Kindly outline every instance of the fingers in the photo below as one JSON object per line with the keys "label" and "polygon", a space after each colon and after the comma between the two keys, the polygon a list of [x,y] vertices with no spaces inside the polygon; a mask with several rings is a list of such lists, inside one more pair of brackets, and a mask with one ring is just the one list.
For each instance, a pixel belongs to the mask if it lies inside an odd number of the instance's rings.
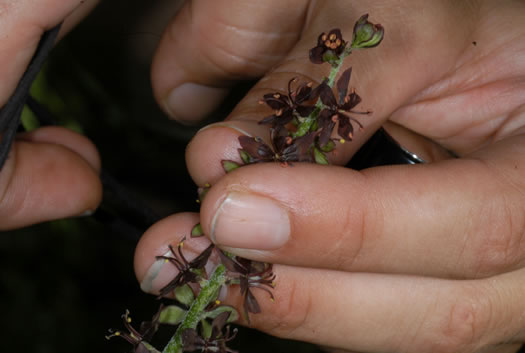
{"label": "fingers", "polygon": [[261,76],[282,59],[299,38],[304,22],[309,1],[246,1],[238,2],[227,0],[213,1],[196,0],[187,2],[167,30],[162,39],[152,67],[152,78],[155,94],[160,104],[169,115],[182,122],[193,123],[204,117],[214,109],[226,95],[234,80],[251,79]]}
{"label": "fingers", "polygon": [[[370,50],[354,52],[348,59],[345,65],[353,67],[350,87],[354,87],[363,100],[356,110],[373,110],[371,115],[356,117],[364,126],[364,130],[355,134],[353,142],[337,147],[337,154],[329,156],[335,164],[344,164],[350,157],[396,109],[411,97],[449,70],[460,53],[464,39],[451,34],[452,42],[434,41],[449,31],[456,33],[464,31],[456,22],[427,27],[427,21],[435,21],[434,17],[416,12],[409,8],[402,15],[418,25],[408,26],[388,16],[384,9],[372,8],[370,21],[381,23],[385,28],[385,38],[379,47]],[[213,184],[222,174],[214,166],[220,163],[218,156],[235,156],[237,145],[228,142],[228,138],[235,140],[242,133],[266,138],[268,133],[255,123],[271,113],[271,109],[258,103],[264,94],[275,92],[287,94],[289,81],[295,77],[301,82],[321,82],[328,73],[329,65],[317,65],[310,62],[308,56],[308,50],[315,46],[318,34],[328,30],[325,23],[329,23],[334,27],[340,27],[344,38],[351,37],[353,20],[360,9],[350,8],[340,2],[318,2],[311,12],[315,14],[307,24],[300,39],[283,60],[261,79],[237,106],[224,123],[210,126],[198,133],[192,141],[187,150],[187,162],[190,173],[199,186],[208,182]],[[436,4],[435,13],[444,13],[443,3]],[[446,59],[438,61],[431,58],[446,52]],[[419,25],[430,30],[428,32],[416,31]],[[424,75],[415,75],[414,72],[424,72]],[[406,37],[411,35],[411,40],[407,42]],[[209,146],[214,146],[212,153]]]}
{"label": "fingers", "polygon": [[5,34],[0,41],[1,50],[0,57],[0,75],[2,82],[0,89],[0,107],[4,104],[8,99],[26,68],[36,49],[42,33],[65,20],[65,26],[60,30],[62,34],[66,32],[98,2],[94,0],[83,1],[77,0],[46,0],[32,1],[26,0],[12,1],[0,0],[0,32]]}
{"label": "fingers", "polygon": [[[510,351],[525,338],[519,313],[525,312],[520,294],[524,285],[524,269],[488,279],[461,281],[435,279],[411,276],[356,273],[275,265],[274,270],[277,276],[274,292],[276,302],[271,302],[265,292],[252,289],[262,309],[262,314],[251,315],[252,326],[273,335],[355,351],[368,352],[394,351],[399,352],[473,352],[493,346],[502,351]],[[168,251],[167,244],[178,244],[182,235],[187,234],[199,216],[195,214],[180,214],[164,219],[149,230],[138,245],[135,258],[135,268],[139,281],[150,283],[149,290],[155,292],[177,274],[172,265],[163,261],[163,267],[155,267],[155,256],[163,255]],[[203,238],[188,240],[183,250],[191,258],[208,245]],[[242,299],[238,292],[238,287],[233,286],[228,289],[228,302],[242,308]],[[510,347],[500,347],[496,345],[504,342]]]}
{"label": "fingers", "polygon": [[238,255],[268,262],[299,266],[355,271],[399,273],[446,277],[469,278],[482,277],[522,267],[525,259],[523,236],[525,229],[524,203],[521,193],[516,193],[517,185],[523,185],[522,176],[510,159],[518,155],[525,145],[522,137],[503,143],[469,159],[445,161],[428,165],[375,168],[360,173],[338,167],[296,164],[290,167],[272,164],[246,166],[227,175],[213,185],[201,206],[201,223],[205,233],[218,245]]}
{"label": "fingers", "polygon": [[21,135],[15,142],[8,158],[0,174],[0,230],[6,230],[50,220],[82,215],[95,210],[101,199],[101,186],[98,176],[100,161],[95,148],[85,137],[61,128],[50,127],[40,129],[34,132]]}

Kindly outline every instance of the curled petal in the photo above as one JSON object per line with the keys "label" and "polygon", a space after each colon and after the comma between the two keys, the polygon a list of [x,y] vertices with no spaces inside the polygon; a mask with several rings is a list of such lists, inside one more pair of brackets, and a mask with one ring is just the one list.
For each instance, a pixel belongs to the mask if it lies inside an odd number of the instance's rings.
{"label": "curled petal", "polygon": [[346,141],[351,141],[353,138],[353,134],[354,130],[351,121],[351,119],[345,115],[341,114],[338,114],[339,118],[338,133],[339,136]]}
{"label": "curled petal", "polygon": [[338,92],[339,98],[339,104],[343,104],[346,96],[347,95],[348,87],[350,80],[352,70],[351,66],[350,68],[344,71],[341,75],[336,84]]}
{"label": "curled petal", "polygon": [[331,110],[325,109],[320,113],[318,121],[318,125],[320,129],[319,140],[319,145],[322,146],[326,145],[330,139],[333,130],[335,126],[335,121],[333,121],[332,117],[335,113]]}

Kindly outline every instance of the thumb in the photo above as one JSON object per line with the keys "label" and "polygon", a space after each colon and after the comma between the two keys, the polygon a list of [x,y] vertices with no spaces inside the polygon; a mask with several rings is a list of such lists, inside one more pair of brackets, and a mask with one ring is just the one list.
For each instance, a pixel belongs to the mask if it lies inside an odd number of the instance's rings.
{"label": "thumb", "polygon": [[[353,70],[350,84],[362,98],[362,102],[356,109],[374,111],[369,115],[360,117],[359,121],[364,127],[364,132],[356,134],[352,143],[337,147],[338,154],[331,161],[337,164],[344,164],[378,127],[382,125],[395,110],[451,69],[464,43],[464,38],[452,34],[462,32],[456,27],[464,25],[459,21],[439,22],[435,19],[444,19],[450,10],[441,3],[432,3],[433,11],[422,12],[406,7],[401,23],[400,18],[391,16],[391,8],[376,6],[371,9],[367,2],[367,9],[370,13],[370,21],[382,24],[385,29],[385,37],[380,46],[369,50],[357,51],[348,57],[340,72],[351,66]],[[240,134],[264,137],[268,135],[267,128],[256,123],[271,113],[271,109],[258,103],[264,94],[276,92],[287,95],[290,80],[295,77],[297,81],[320,83],[329,71],[329,64],[316,65],[309,61],[308,51],[316,46],[318,35],[339,27],[346,42],[352,39],[353,25],[359,14],[363,14],[366,9],[348,8],[346,1],[317,2],[310,11],[311,16],[300,39],[284,59],[256,84],[223,123],[212,125],[201,130],[189,145],[187,152],[187,164],[191,175],[199,185],[217,180],[223,173],[220,163],[220,159],[238,159],[238,145],[237,138]],[[432,60],[438,54],[442,56],[442,60]]]}

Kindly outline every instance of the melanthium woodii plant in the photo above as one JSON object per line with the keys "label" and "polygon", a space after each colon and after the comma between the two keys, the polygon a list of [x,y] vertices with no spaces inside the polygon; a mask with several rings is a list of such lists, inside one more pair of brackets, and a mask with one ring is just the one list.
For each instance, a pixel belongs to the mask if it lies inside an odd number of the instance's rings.
{"label": "melanthium woodii plant", "polygon": [[[260,103],[268,106],[273,112],[258,123],[269,126],[270,144],[259,137],[239,136],[239,161],[223,160],[222,165],[226,173],[248,164],[268,162],[277,162],[290,167],[297,162],[328,164],[327,154],[336,150],[337,144],[352,141],[355,131],[364,128],[355,115],[366,115],[372,112],[353,110],[361,101],[361,97],[349,85],[352,69],[348,68],[340,73],[344,61],[355,49],[370,48],[379,45],[385,35],[382,25],[370,23],[366,13],[355,22],[351,42],[346,42],[338,28],[319,35],[316,45],[308,52],[312,64],[327,64],[331,67],[328,75],[317,87],[311,82],[302,82],[296,78],[290,78],[286,92],[276,92],[265,94]],[[244,301],[242,314],[249,324],[250,315],[262,312],[253,291],[258,289],[267,292],[270,300],[275,300],[272,291],[275,285],[275,276],[272,271],[272,264],[245,259],[219,249],[211,245],[190,262],[184,256],[182,239],[176,247],[170,246],[170,255],[156,257],[175,266],[179,273],[160,292],[158,299],[170,297],[175,299],[170,305],[162,304],[150,321],[141,322],[138,329],[133,326],[128,310],[123,316],[125,331],[111,330],[107,338],[122,337],[132,345],[134,353],[167,353],[200,352],[237,353],[227,346],[235,336],[238,330],[230,328],[230,324],[239,319],[239,314],[235,308],[221,303],[218,299],[222,286],[238,286]],[[175,332],[162,351],[157,349],[150,343],[161,325],[173,326]],[[219,263],[212,271],[207,271],[207,264],[213,252],[218,253]],[[192,237],[204,236],[202,229],[198,223],[187,233]],[[210,185],[198,189],[200,201],[204,198]]]}

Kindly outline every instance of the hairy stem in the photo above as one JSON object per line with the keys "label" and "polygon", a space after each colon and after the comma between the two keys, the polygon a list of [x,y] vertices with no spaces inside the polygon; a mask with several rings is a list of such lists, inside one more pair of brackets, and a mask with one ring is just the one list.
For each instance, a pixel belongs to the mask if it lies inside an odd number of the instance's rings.
{"label": "hairy stem", "polygon": [[226,274],[226,269],[224,265],[219,264],[211,276],[201,288],[199,294],[195,299],[186,314],[182,322],[178,327],[175,333],[162,352],[163,353],[182,353],[183,351],[182,332],[187,329],[195,329],[202,318],[206,308],[212,301],[216,300],[220,288],[225,284],[227,279]]}

